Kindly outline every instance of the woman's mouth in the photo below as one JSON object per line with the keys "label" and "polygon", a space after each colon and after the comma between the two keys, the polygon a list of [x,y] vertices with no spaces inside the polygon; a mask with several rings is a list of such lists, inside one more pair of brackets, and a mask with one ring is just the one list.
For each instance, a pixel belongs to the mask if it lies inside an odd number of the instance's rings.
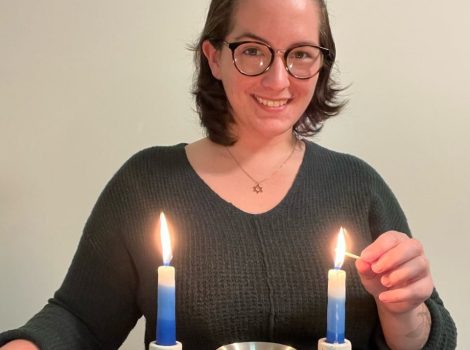
{"label": "woman's mouth", "polygon": [[287,104],[289,100],[287,99],[268,99],[262,98],[258,96],[254,96],[258,103],[259,103],[267,107],[274,108],[278,108],[283,106]]}

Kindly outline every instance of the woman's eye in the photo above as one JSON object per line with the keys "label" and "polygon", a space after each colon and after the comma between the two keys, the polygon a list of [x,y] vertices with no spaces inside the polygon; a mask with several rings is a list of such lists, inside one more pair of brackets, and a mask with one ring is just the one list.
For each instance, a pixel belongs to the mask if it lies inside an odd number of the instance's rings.
{"label": "woman's eye", "polygon": [[258,48],[254,47],[248,47],[243,49],[243,53],[244,55],[253,56],[257,56],[262,55],[262,51]]}
{"label": "woman's eye", "polygon": [[311,56],[308,52],[302,51],[296,51],[292,53],[293,57],[293,58],[298,59],[307,59],[311,58]]}

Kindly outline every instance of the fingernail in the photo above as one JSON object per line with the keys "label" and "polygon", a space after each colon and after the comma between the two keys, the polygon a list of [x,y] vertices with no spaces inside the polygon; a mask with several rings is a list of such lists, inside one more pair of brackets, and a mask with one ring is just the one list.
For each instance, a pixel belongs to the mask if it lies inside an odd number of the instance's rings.
{"label": "fingernail", "polygon": [[388,288],[392,285],[391,284],[389,278],[385,277],[384,275],[381,279],[381,281],[382,285]]}
{"label": "fingernail", "polygon": [[381,302],[385,302],[385,303],[389,301],[389,298],[388,300],[386,293],[384,296],[384,293],[380,293],[382,294],[379,294],[379,299]]}
{"label": "fingernail", "polygon": [[382,271],[382,266],[378,263],[372,265],[372,270],[376,273],[381,273]]}

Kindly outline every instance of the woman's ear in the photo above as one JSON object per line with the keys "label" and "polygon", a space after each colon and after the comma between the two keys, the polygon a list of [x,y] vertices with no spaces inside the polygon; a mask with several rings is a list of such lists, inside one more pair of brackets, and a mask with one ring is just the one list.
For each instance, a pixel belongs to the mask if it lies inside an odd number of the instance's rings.
{"label": "woman's ear", "polygon": [[220,51],[215,48],[209,40],[205,40],[202,44],[202,51],[207,60],[213,76],[217,79],[220,80]]}

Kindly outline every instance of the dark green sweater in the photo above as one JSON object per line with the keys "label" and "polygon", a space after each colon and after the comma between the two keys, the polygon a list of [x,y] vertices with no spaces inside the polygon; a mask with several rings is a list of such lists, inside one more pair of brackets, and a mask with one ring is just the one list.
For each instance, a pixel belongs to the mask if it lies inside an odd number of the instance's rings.
{"label": "dark green sweater", "polygon": [[[291,345],[299,350],[316,349],[317,340],[326,335],[327,273],[333,264],[331,253],[340,225],[348,229],[352,252],[358,253],[384,231],[394,229],[410,234],[405,217],[390,189],[372,168],[357,158],[327,150],[307,141],[305,156],[297,177],[286,197],[274,209],[262,214],[247,214],[222,199],[201,180],[191,167],[186,157],[183,144],[171,147],[156,147],[145,150],[132,157],[110,181],[99,198],[87,223],[77,251],[63,284],[46,306],[23,327],[1,334],[0,344],[12,338],[22,337],[35,341],[44,350],[117,349],[142,315],[146,318],[146,344],[155,338],[156,293],[157,287],[156,269],[161,263],[156,234],[159,213],[163,210],[172,226],[171,231],[175,247],[172,265],[176,267],[177,309],[177,337],[186,350],[212,350],[224,344],[252,340],[277,342]],[[374,301],[364,290],[355,271],[354,262],[348,259],[343,267],[347,273],[346,336],[352,342],[354,349],[378,349],[385,348]],[[456,327],[435,291],[427,303],[432,315],[432,329],[427,349],[454,349],[456,342]]]}

